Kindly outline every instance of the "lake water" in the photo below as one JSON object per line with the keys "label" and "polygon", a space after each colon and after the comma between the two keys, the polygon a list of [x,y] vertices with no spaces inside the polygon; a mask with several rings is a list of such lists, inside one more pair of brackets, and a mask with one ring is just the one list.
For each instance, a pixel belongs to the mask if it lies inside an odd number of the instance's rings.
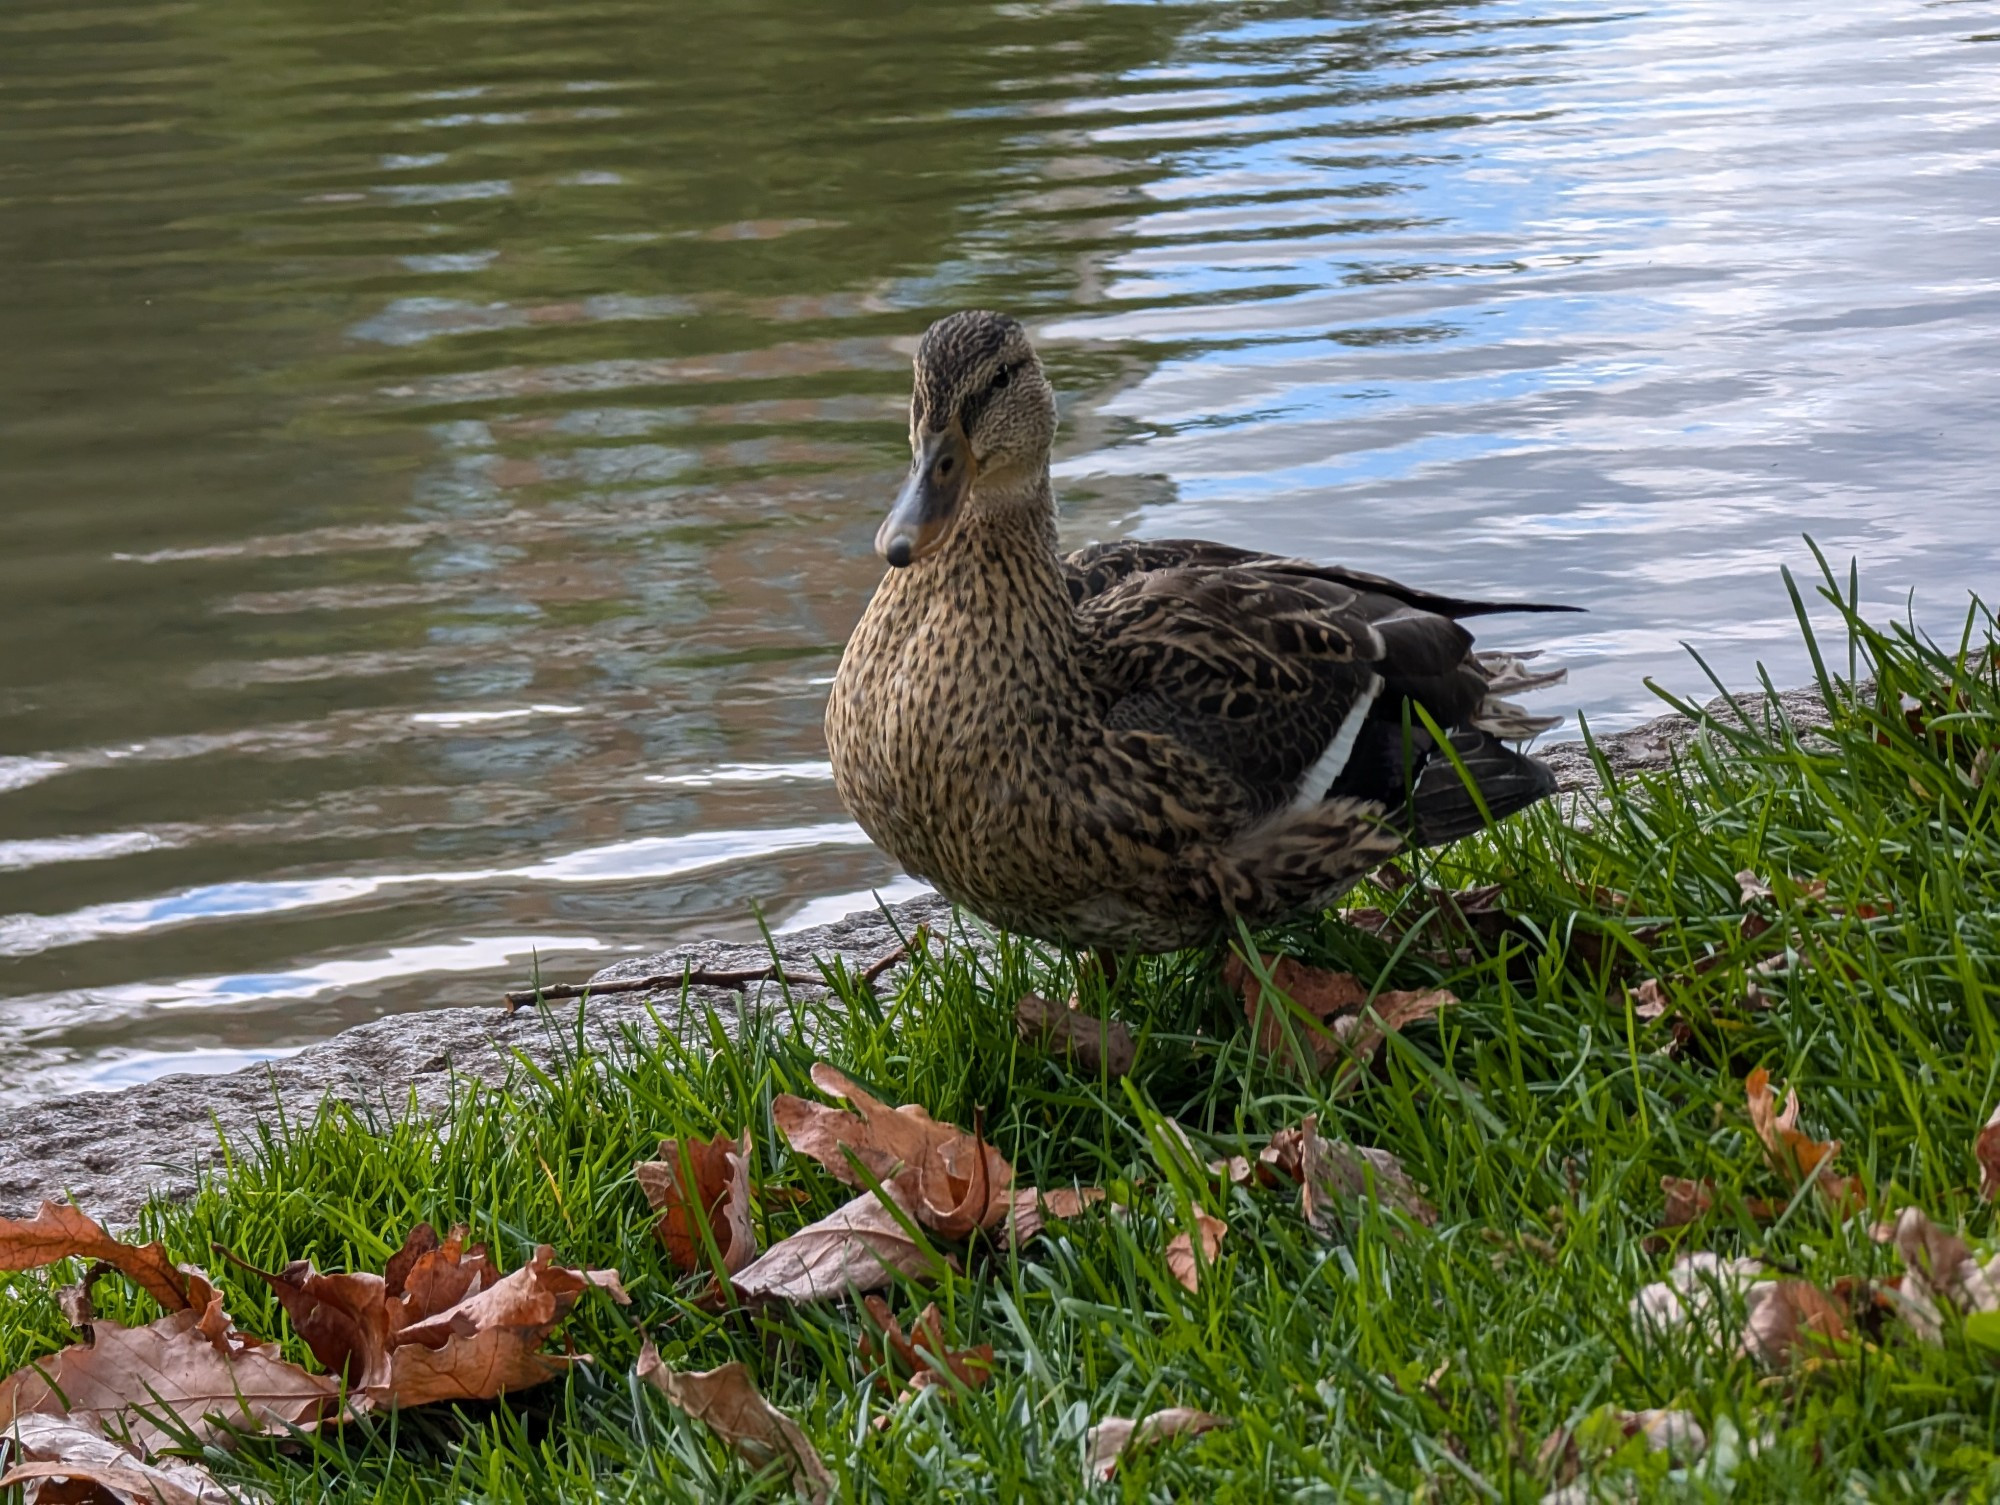
{"label": "lake water", "polygon": [[908,354],[925,323],[956,306],[1003,306],[1034,325],[1066,403],[1059,473],[1068,538],[1196,533],[1346,561],[1447,590],[1565,599],[1589,617],[1490,624],[1492,642],[1541,640],[1573,669],[1563,701],[1607,729],[1653,713],[1643,675],[1698,689],[1683,640],[1740,681],[1760,658],[1794,682],[1804,665],[1776,568],[1808,563],[1801,534],[1863,562],[1866,595],[1952,630],[1969,588],[2000,588],[2000,12],[1991,3],[1145,4],[596,1],[412,6],[376,0],[11,0],[0,12],[0,1101],[239,1065],[391,1011],[492,1001],[533,965],[560,979],[677,939],[812,922],[910,888],[843,817],[825,767],[819,712],[840,645],[879,574],[868,541],[901,469]]}

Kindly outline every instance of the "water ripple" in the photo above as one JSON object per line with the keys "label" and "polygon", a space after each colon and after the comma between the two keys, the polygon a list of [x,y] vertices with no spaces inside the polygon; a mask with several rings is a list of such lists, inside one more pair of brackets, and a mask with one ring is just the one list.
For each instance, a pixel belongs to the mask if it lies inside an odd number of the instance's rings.
{"label": "water ripple", "polygon": [[1990,27],[1966,5],[1646,0],[1639,5],[1135,6],[973,2],[883,15],[858,1],[398,11],[273,11],[242,27],[160,0],[17,0],[0,11],[0,342],[35,358],[0,363],[0,953],[0,1099],[258,1060],[385,1011],[490,1000],[535,963],[575,969],[686,937],[802,922],[915,889],[844,820],[817,725],[835,654],[880,573],[868,541],[902,468],[907,362],[923,324],[954,306],[1004,306],[1031,321],[1062,396],[1065,537],[1198,533],[1333,558],[1470,593],[1566,598],[1589,617],[1486,625],[1482,638],[1548,647],[1571,665],[1570,703],[1603,729],[1654,713],[1643,676],[1699,692],[1684,640],[1732,679],[1807,672],[1775,566],[1809,566],[1799,534],[1862,557],[1866,598],[1947,621],[1999,565],[2000,282],[1988,251],[2000,212],[2000,120]]}

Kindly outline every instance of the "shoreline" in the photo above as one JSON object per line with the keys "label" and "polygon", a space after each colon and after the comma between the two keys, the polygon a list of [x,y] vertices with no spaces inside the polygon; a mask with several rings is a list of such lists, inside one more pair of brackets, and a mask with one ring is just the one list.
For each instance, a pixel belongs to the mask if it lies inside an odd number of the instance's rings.
{"label": "shoreline", "polygon": [[[286,1059],[213,1075],[175,1074],[116,1092],[75,1094],[0,1110],[0,1216],[27,1216],[43,1199],[72,1200],[109,1225],[128,1226],[153,1194],[180,1201],[193,1194],[201,1171],[223,1163],[223,1139],[240,1155],[255,1147],[258,1125],[308,1116],[330,1097],[384,1122],[410,1110],[430,1117],[448,1109],[455,1083],[502,1081],[516,1052],[539,1065],[574,1045],[574,1037],[531,1009],[510,1013],[496,998],[494,1006],[398,1013],[349,1029]],[[949,920],[949,906],[934,894],[773,937],[779,962],[791,976],[814,975],[814,959],[840,956],[850,967],[863,968],[897,947],[899,933]],[[611,963],[590,980],[605,982],[692,969],[723,972],[762,968],[773,959],[763,944],[699,941]],[[1702,724],[1674,713],[1596,740],[1615,774],[1664,769]],[[628,993],[591,1001],[583,1016],[587,1042],[616,1042],[622,1030],[647,1026],[658,993]],[[1560,792],[1575,801],[1597,786],[1595,770],[1583,742],[1569,740],[1534,751],[1557,775]],[[726,1013],[758,1008],[780,993],[772,983],[743,988],[691,987],[690,997]],[[1806,687],[1778,697],[1784,713],[1801,726],[1824,721],[1818,690]],[[1703,708],[1706,718],[1723,720],[1728,704],[1718,698]],[[1746,710],[1759,715],[1768,696],[1738,696]],[[574,1020],[566,1004],[551,1005],[554,1019]]]}

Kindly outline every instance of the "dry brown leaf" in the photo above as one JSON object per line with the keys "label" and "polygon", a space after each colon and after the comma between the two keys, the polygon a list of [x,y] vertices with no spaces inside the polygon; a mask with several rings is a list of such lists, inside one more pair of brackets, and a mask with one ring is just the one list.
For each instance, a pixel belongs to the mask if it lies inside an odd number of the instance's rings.
{"label": "dry brown leaf", "polygon": [[867,1188],[869,1176],[905,1192],[904,1202],[924,1227],[952,1238],[963,1237],[977,1227],[991,1227],[1009,1210],[1013,1171],[1007,1161],[978,1135],[935,1121],[920,1105],[892,1108],[874,1098],[835,1069],[820,1062],[812,1068],[812,1080],[823,1092],[853,1104],[855,1114],[784,1095],[773,1101],[773,1119],[794,1148],[816,1160],[845,1185]]}
{"label": "dry brown leaf", "polygon": [[1832,1159],[1840,1149],[1840,1141],[1817,1141],[1796,1129],[1799,1103],[1795,1092],[1788,1091],[1782,1111],[1778,1109],[1768,1071],[1760,1067],[1752,1071],[1745,1082],[1748,1113],[1771,1166],[1795,1186],[1830,1169]]}
{"label": "dry brown leaf", "polygon": [[1197,1434],[1234,1424],[1229,1419],[1191,1408],[1175,1407],[1158,1410],[1136,1420],[1117,1416],[1106,1417],[1089,1429],[1086,1439],[1085,1482],[1100,1483],[1112,1479],[1121,1458],[1130,1450],[1153,1446],[1172,1437]]}
{"label": "dry brown leaf", "polygon": [[[73,1501],[80,1505],[243,1505],[264,1500],[264,1495],[239,1485],[225,1488],[206,1469],[185,1459],[168,1457],[149,1463],[96,1431],[66,1420],[37,1414],[18,1417],[6,1436],[0,1438],[0,1455],[7,1454],[11,1442],[13,1467],[0,1477],[0,1492],[33,1481],[67,1481],[66,1485],[45,1484],[28,1492],[29,1505],[55,1505]],[[79,1486],[88,1486],[88,1493],[78,1493]]]}
{"label": "dry brown leaf", "polygon": [[1663,1176],[1660,1181],[1666,1204],[1661,1226],[1667,1228],[1683,1226],[1702,1220],[1711,1212],[1715,1187],[1712,1180]]}
{"label": "dry brown leaf", "polygon": [[1744,1291],[1747,1319],[1742,1341],[1742,1352],[1774,1369],[1788,1368],[1798,1358],[1825,1354],[1828,1346],[1848,1337],[1846,1315],[1839,1303],[1809,1280],[1785,1279],[1776,1281],[1752,1283]]}
{"label": "dry brown leaf", "polygon": [[216,1296],[203,1314],[185,1308],[144,1327],[128,1328],[105,1322],[95,1324],[91,1343],[72,1346],[0,1380],[0,1434],[26,1414],[61,1417],[102,1432],[113,1426],[129,1429],[131,1441],[149,1454],[176,1445],[175,1436],[134,1408],[169,1414],[201,1440],[227,1445],[238,1432],[285,1434],[291,1427],[310,1428],[333,1411],[341,1388],[334,1379],[312,1375],[282,1359],[276,1346],[250,1339],[230,1328]]}
{"label": "dry brown leaf", "polygon": [[1649,1022],[1663,1016],[1671,1007],[1671,1002],[1667,997],[1661,981],[1654,977],[1648,977],[1629,993],[1635,1016],[1640,1021]]}
{"label": "dry brown leaf", "polygon": [[1243,1156],[1235,1155],[1229,1157],[1208,1162],[1208,1171],[1233,1185],[1249,1185],[1254,1181],[1262,1183],[1261,1168]]}
{"label": "dry brown leaf", "polygon": [[[994,1351],[991,1343],[960,1350],[949,1349],[945,1338],[942,1315],[935,1303],[928,1304],[906,1335],[887,1303],[877,1295],[864,1297],[864,1306],[882,1335],[890,1358],[906,1381],[897,1403],[906,1400],[918,1390],[933,1385],[947,1372],[965,1389],[980,1389],[990,1380],[994,1367]],[[871,1362],[877,1359],[873,1339],[863,1334],[863,1356]],[[889,1388],[888,1376],[879,1377],[883,1389]]]}
{"label": "dry brown leaf", "polygon": [[733,1274],[748,1265],[757,1255],[755,1230],[750,1217],[750,1141],[747,1129],[739,1140],[720,1135],[708,1141],[662,1139],[657,1161],[637,1163],[634,1176],[653,1209],[662,1213],[656,1228],[672,1268],[684,1274],[707,1268],[710,1237],[720,1254],[723,1272]]}
{"label": "dry brown leaf", "polygon": [[801,1428],[792,1419],[761,1396],[742,1362],[733,1362],[706,1372],[675,1371],[665,1366],[650,1338],[643,1343],[636,1370],[637,1378],[661,1391],[672,1404],[714,1430],[736,1453],[758,1471],[781,1462],[790,1473],[797,1493],[814,1505],[828,1500],[837,1482]]}
{"label": "dry brown leaf", "polygon": [[1743,1296],[1747,1321],[1738,1345],[1740,1351],[1774,1368],[1788,1367],[1796,1357],[1824,1351],[1824,1344],[1844,1339],[1848,1333],[1845,1308],[1836,1299],[1805,1279],[1758,1280],[1764,1267],[1754,1259],[1726,1259],[1706,1250],[1681,1255],[1665,1280],[1647,1285],[1630,1303],[1631,1318],[1644,1335],[1657,1338],[1689,1329],[1719,1350],[1728,1342],[1723,1303],[1734,1293]]}
{"label": "dry brown leaf", "polygon": [[173,1263],[161,1244],[134,1245],[116,1240],[98,1223],[75,1206],[46,1201],[32,1220],[0,1219],[0,1270],[21,1271],[41,1268],[71,1256],[99,1261],[127,1275],[168,1312],[191,1308],[205,1311],[215,1291],[202,1271]]}
{"label": "dry brown leaf", "polygon": [[[1198,1290],[1202,1270],[1213,1267],[1228,1226],[1225,1221],[1214,1217],[1199,1209],[1194,1209],[1194,1232],[1183,1232],[1175,1236],[1167,1245],[1165,1256],[1170,1273],[1191,1293]],[[1200,1242],[1200,1257],[1197,1261],[1194,1241],[1198,1235]]]}
{"label": "dry brown leaf", "polygon": [[[1353,1020],[1367,1000],[1368,989],[1352,974],[1311,967],[1292,957],[1263,956],[1263,967],[1281,998],[1269,997],[1257,974],[1240,955],[1231,954],[1223,969],[1223,982],[1243,1000],[1246,1017],[1256,1031],[1256,1047],[1266,1056],[1281,1057],[1291,1052],[1288,1025],[1295,1028],[1310,1052],[1315,1072],[1350,1055],[1335,1031],[1336,1020]],[[1285,1005],[1286,998],[1321,1028],[1313,1029]]]}
{"label": "dry brown leaf", "polygon": [[1734,874],[1739,887],[1740,903],[1746,906],[1755,900],[1771,898],[1772,892],[1769,884],[1760,878],[1753,870],[1746,869]]}
{"label": "dry brown leaf", "polygon": [[1339,1197],[1367,1197],[1400,1211],[1427,1226],[1436,1224],[1437,1211],[1419,1192],[1393,1152],[1357,1146],[1317,1135],[1317,1115],[1310,1115],[1297,1128],[1278,1131],[1260,1156],[1260,1160],[1300,1184],[1302,1211],[1307,1221],[1317,1232],[1330,1233],[1336,1226]]}
{"label": "dry brown leaf", "polygon": [[1352,974],[1311,967],[1291,957],[1263,957],[1264,969],[1280,997],[1270,997],[1254,971],[1240,956],[1232,955],[1223,970],[1224,983],[1242,998],[1246,1017],[1256,1031],[1256,1045],[1263,1054],[1283,1060],[1295,1057],[1290,1037],[1294,1032],[1310,1052],[1313,1071],[1322,1073],[1344,1063],[1352,1071],[1370,1063],[1387,1034],[1432,1015],[1459,1000],[1446,989],[1427,989],[1383,992],[1370,1000],[1365,986]]}
{"label": "dry brown leaf", "polygon": [[576,1361],[540,1352],[541,1346],[587,1288],[600,1287],[623,1305],[627,1300],[615,1272],[567,1269],[553,1264],[553,1251],[543,1245],[527,1265],[500,1277],[481,1246],[465,1251],[463,1227],[440,1244],[428,1225],[420,1225],[389,1265],[400,1291],[388,1277],[363,1272],[323,1274],[302,1260],[274,1273],[253,1270],[269,1284],[319,1363],[345,1379],[353,1395],[366,1405],[392,1409],[446,1400],[489,1399],[554,1379]]}
{"label": "dry brown leaf", "polygon": [[307,1261],[297,1261],[274,1273],[251,1269],[267,1282],[292,1320],[294,1330],[328,1373],[343,1377],[356,1392],[381,1377],[403,1322],[400,1311],[393,1312],[383,1278],[369,1273],[321,1274]]}
{"label": "dry brown leaf", "polygon": [[1073,1060],[1085,1070],[1116,1077],[1128,1074],[1136,1062],[1136,1045],[1129,1028],[1121,1021],[1100,1019],[1073,1007],[1063,1007],[1031,992],[1020,999],[1016,1011],[1017,1031],[1021,1039]]}
{"label": "dry brown leaf", "polygon": [[553,1264],[553,1248],[543,1244],[529,1262],[453,1306],[400,1330],[385,1379],[364,1389],[365,1398],[379,1407],[398,1408],[451,1400],[489,1399],[554,1379],[583,1358],[541,1353],[541,1346],[588,1288],[602,1289],[621,1305],[630,1303],[615,1271],[570,1269]]}
{"label": "dry brown leaf", "polygon": [[1458,1003],[1456,996],[1447,989],[1436,988],[1384,992],[1377,995],[1350,1027],[1336,1026],[1346,1049],[1358,1065],[1364,1066],[1373,1059],[1388,1033],[1399,1032],[1408,1025],[1434,1016],[1444,1008]]}
{"label": "dry brown leaf", "polygon": [[2000,1106],[1996,1108],[1975,1139],[1974,1150],[1980,1173],[1979,1194],[1989,1202],[2000,1198]]}
{"label": "dry brown leaf", "polygon": [[451,1308],[470,1296],[497,1283],[501,1277],[483,1245],[465,1246],[470,1231],[463,1225],[453,1227],[447,1237],[440,1241],[429,1223],[420,1223],[408,1234],[404,1247],[386,1263],[383,1279],[388,1296],[402,1298],[402,1319],[414,1322]]}
{"label": "dry brown leaf", "polygon": [[1878,1226],[1874,1231],[1877,1240],[1893,1243],[1905,1266],[1905,1276],[1892,1297],[1895,1307],[1921,1338],[1934,1343],[1942,1340],[1942,1319],[1939,1300],[1948,1301],[1962,1313],[2000,1310],[2000,1256],[1982,1265],[1961,1236],[1935,1225],[1919,1208],[1905,1208],[1893,1226]]}
{"label": "dry brown leaf", "polygon": [[1098,1187],[1083,1188],[1059,1188],[1043,1191],[1033,1188],[1020,1189],[1013,1193],[1006,1224],[1007,1242],[1017,1250],[1041,1233],[1047,1218],[1064,1221],[1077,1217],[1084,1208],[1104,1200],[1105,1191]]}
{"label": "dry brown leaf", "polygon": [[[829,1299],[886,1288],[897,1272],[924,1279],[937,1272],[937,1258],[919,1245],[898,1218],[873,1192],[865,1192],[826,1217],[781,1241],[730,1279],[738,1295],[749,1300],[780,1300],[796,1303]],[[914,1221],[903,1188],[893,1181],[883,1186],[907,1219]]]}

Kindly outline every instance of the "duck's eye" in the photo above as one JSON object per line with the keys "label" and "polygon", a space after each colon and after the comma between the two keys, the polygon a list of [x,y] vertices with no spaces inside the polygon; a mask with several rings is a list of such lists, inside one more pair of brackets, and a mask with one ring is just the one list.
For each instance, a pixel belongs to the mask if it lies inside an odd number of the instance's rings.
{"label": "duck's eye", "polygon": [[1011,368],[1003,368],[993,376],[989,389],[996,392],[1004,389],[1009,385],[1011,378]]}

